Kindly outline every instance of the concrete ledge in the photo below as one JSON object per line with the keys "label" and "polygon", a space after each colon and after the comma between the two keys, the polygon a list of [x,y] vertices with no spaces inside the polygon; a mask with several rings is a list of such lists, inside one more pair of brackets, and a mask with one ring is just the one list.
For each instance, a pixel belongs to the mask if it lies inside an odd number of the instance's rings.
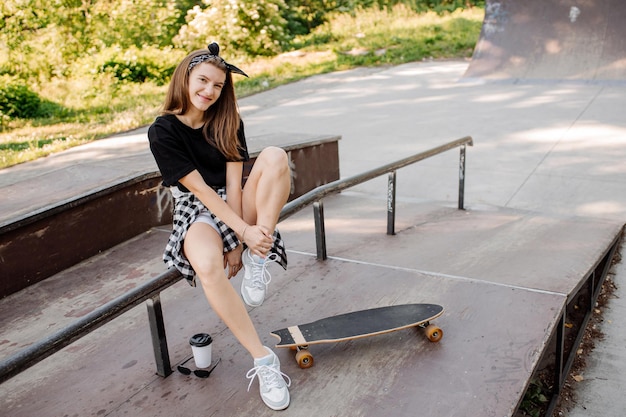
{"label": "concrete ledge", "polygon": [[[13,183],[2,185],[3,193],[9,196],[7,207],[11,210],[0,214],[0,258],[3,262],[0,277],[0,297],[4,297],[27,287],[156,226],[172,223],[172,204],[169,190],[161,186],[161,178],[154,166],[150,167],[152,156],[146,149],[145,135],[142,155],[99,161],[95,164],[85,163],[76,164],[64,162],[61,166],[49,167],[39,174],[37,169]],[[244,167],[244,177],[249,173],[256,158],[263,148],[271,145],[281,147],[288,152],[293,175],[291,200],[318,186],[339,179],[338,136],[314,136],[302,134],[280,133],[248,138],[251,159]],[[143,165],[149,167],[141,173],[136,173],[136,166]],[[37,207],[34,203],[42,200],[49,203]],[[125,168],[130,172],[123,176]],[[143,159],[138,165],[137,159]]]}
{"label": "concrete ledge", "polygon": [[147,174],[124,182],[112,188],[97,191],[90,195],[79,197],[75,200],[41,211],[36,212],[31,216],[21,216],[19,220],[3,227],[0,232],[0,255],[3,259],[2,272],[0,279],[0,296],[4,297],[29,286],[137,235],[154,226],[171,220],[171,205],[168,197],[160,186],[161,178],[156,174]]}

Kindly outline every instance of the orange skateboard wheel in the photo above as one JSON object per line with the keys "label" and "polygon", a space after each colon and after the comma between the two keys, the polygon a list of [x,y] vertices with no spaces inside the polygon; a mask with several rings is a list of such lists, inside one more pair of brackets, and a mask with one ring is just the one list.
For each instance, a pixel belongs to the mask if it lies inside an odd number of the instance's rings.
{"label": "orange skateboard wheel", "polygon": [[430,324],[425,328],[426,336],[431,342],[439,342],[443,336],[443,332],[442,329],[434,325]]}
{"label": "orange skateboard wheel", "polygon": [[295,359],[296,357],[296,361],[301,369],[306,369],[312,367],[314,363],[314,360],[312,354],[306,350],[299,350],[296,354]]}

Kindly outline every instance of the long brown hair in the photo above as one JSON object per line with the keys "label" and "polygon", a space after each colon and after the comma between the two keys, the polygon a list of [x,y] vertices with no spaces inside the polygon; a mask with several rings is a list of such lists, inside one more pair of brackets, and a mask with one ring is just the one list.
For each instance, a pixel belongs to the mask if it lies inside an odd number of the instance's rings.
{"label": "long brown hair", "polygon": [[[234,87],[231,73],[227,68],[225,62],[219,56],[211,56],[210,58],[202,61],[213,65],[225,72],[226,78],[219,99],[204,112],[204,122],[203,133],[207,141],[217,147],[229,161],[240,161],[239,144],[237,134],[240,124],[240,117],[238,111]],[[179,63],[172,76],[163,107],[162,114],[173,114],[180,115],[185,114],[191,105],[189,97],[189,79],[190,73],[194,69],[189,70],[190,63],[195,58],[201,55],[211,55],[208,49],[201,49],[191,53]]]}

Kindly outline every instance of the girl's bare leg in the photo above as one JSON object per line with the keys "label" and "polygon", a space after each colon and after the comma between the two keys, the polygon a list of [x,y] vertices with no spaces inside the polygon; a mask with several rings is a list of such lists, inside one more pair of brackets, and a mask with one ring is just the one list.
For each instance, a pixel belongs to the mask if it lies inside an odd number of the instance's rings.
{"label": "girl's bare leg", "polygon": [[188,231],[185,239],[184,248],[185,255],[192,265],[197,275],[209,304],[253,358],[260,358],[268,354],[259,337],[243,302],[229,281],[224,271],[224,261],[222,249],[223,245],[221,238],[211,226],[201,223],[194,223]]}
{"label": "girl's bare leg", "polygon": [[[276,147],[271,147],[263,150],[257,158],[244,187],[242,195],[242,205],[243,219],[250,225],[256,225],[266,229],[270,234],[274,231],[281,210],[288,198],[290,190],[290,175],[287,156],[284,150]],[[279,410],[288,407],[290,400],[288,388],[290,380],[280,369],[280,362],[277,356],[270,349],[269,356],[262,360],[255,360],[255,366],[246,376],[252,379],[258,376],[261,396],[266,405],[275,410]],[[246,250],[242,255],[245,270],[242,282],[242,295],[245,299],[244,291],[250,290],[249,283],[253,287],[266,287],[261,291],[260,304],[264,300],[267,283],[264,278],[265,264],[259,267]],[[257,267],[251,267],[250,260]],[[258,348],[255,341],[254,348]],[[265,356],[269,353],[266,349]]]}
{"label": "girl's bare leg", "polygon": [[271,234],[276,226],[280,213],[290,194],[291,180],[287,154],[283,149],[276,147],[268,147],[261,152],[254,164],[243,190],[242,201],[243,217],[246,223],[266,227]]}

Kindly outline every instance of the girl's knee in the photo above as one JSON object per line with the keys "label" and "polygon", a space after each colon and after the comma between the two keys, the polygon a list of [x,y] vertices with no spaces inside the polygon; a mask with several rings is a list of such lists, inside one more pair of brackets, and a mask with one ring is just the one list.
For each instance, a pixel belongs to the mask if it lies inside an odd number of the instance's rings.
{"label": "girl's knee", "polygon": [[213,261],[208,257],[193,265],[194,270],[203,286],[205,286],[213,284],[217,281],[223,279],[225,275],[223,265],[223,260],[218,261]]}
{"label": "girl's knee", "polygon": [[288,156],[285,150],[281,148],[272,146],[266,148],[262,151],[257,159],[260,159],[267,163],[269,167],[274,167],[279,169],[288,170]]}

